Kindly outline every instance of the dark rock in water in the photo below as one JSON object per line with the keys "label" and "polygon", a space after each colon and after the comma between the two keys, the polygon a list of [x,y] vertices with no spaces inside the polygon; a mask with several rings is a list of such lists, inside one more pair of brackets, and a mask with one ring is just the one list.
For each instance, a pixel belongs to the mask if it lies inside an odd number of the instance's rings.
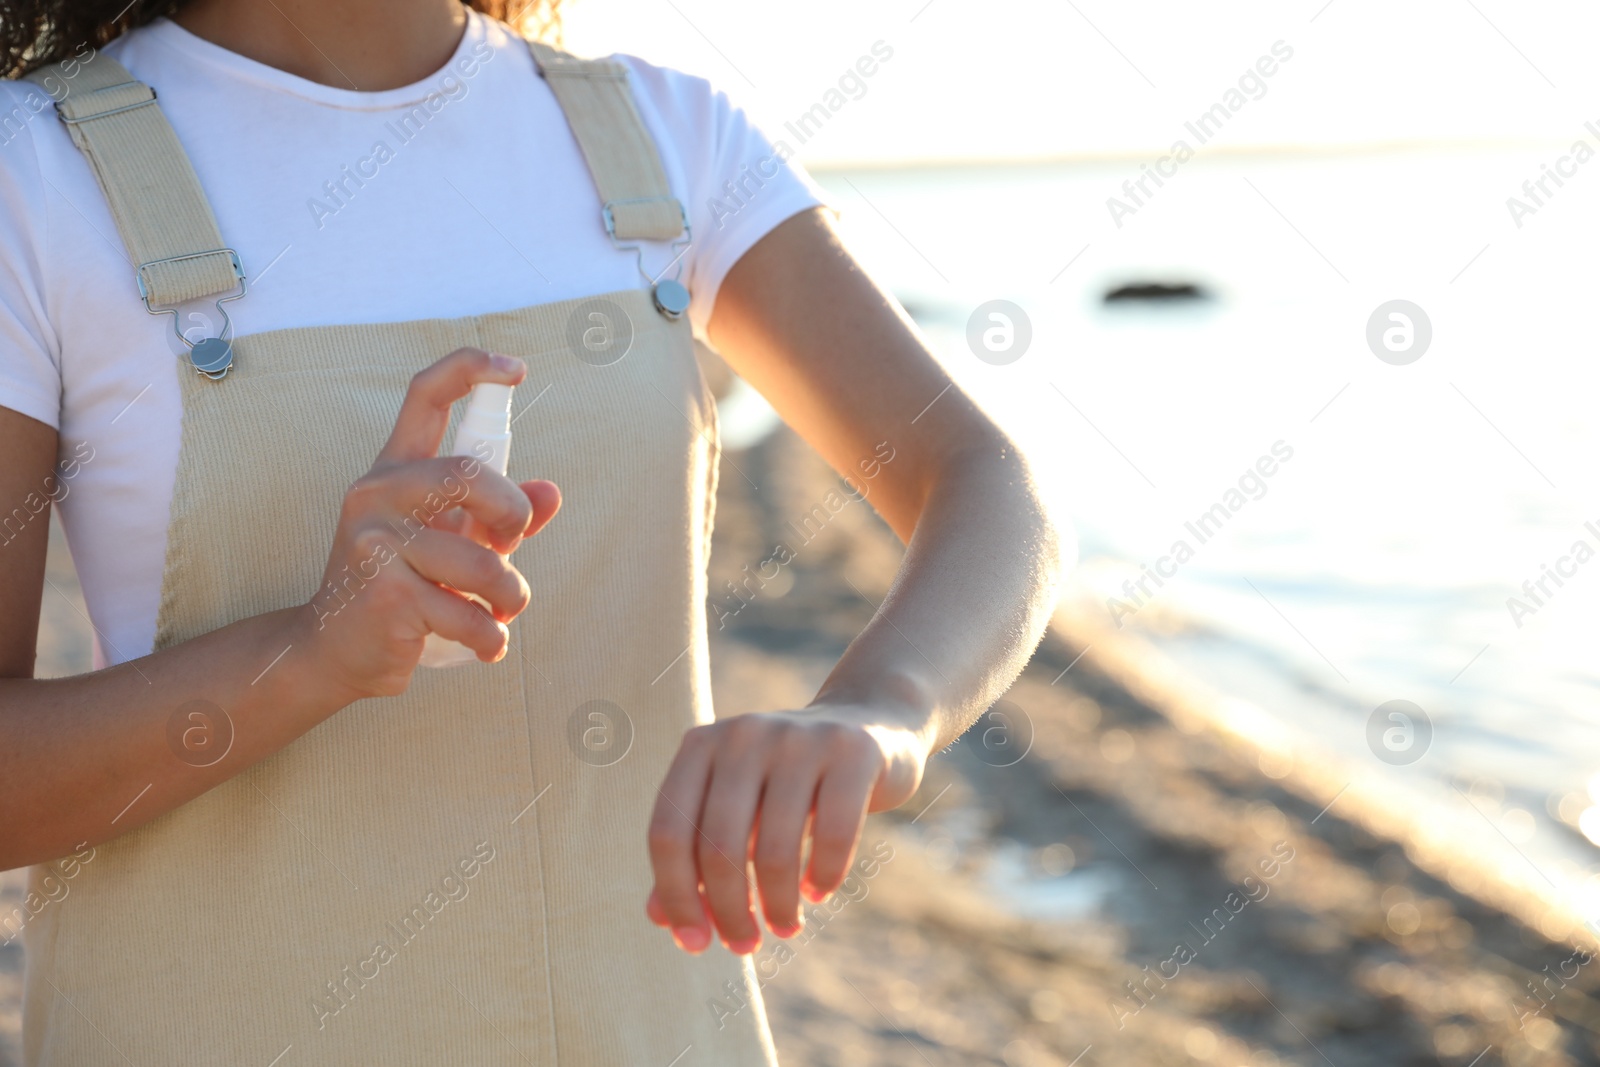
{"label": "dark rock in water", "polygon": [[1174,283],[1145,283],[1125,284],[1109,290],[1102,296],[1105,304],[1130,303],[1184,303],[1210,300],[1214,298],[1209,291],[1193,283],[1186,282]]}
{"label": "dark rock in water", "polygon": [[938,317],[938,310],[930,304],[925,304],[912,298],[897,297],[902,308],[911,319],[920,325],[930,322]]}

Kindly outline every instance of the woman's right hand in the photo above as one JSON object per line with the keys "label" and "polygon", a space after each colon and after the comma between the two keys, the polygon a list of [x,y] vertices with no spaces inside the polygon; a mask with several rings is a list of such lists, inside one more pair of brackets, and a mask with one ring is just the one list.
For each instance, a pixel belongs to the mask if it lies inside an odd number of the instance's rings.
{"label": "woman's right hand", "polygon": [[[528,604],[528,585],[501,556],[544,525],[557,510],[560,493],[548,480],[516,484],[469,457],[437,457],[453,404],[477,382],[518,383],[527,371],[522,361],[460,349],[414,377],[392,432],[374,464],[346,493],[322,587],[307,604],[249,616],[117,666],[47,682],[33,681],[34,631],[44,579],[48,523],[42,510],[0,553],[0,813],[0,870],[53,859],[138,828],[264,760],[355,700],[399,693],[407,687],[430,631],[465,644],[490,662],[504,656],[508,634],[503,626]],[[60,439],[53,427],[0,407],[0,501],[14,502],[51,485]],[[174,723],[190,723],[197,702],[228,734],[220,756],[209,758],[173,738]],[[492,605],[494,618],[446,586],[474,593]],[[474,519],[467,537],[455,521],[464,509]]]}
{"label": "woman's right hand", "polygon": [[[506,654],[509,636],[506,626],[529,603],[529,589],[521,574],[505,559],[524,538],[540,530],[558,510],[561,496],[553,482],[538,480],[517,484],[472,458],[437,456],[453,405],[480,382],[518,384],[527,372],[522,360],[477,349],[459,349],[413,377],[391,435],[370,470],[348,488],[321,587],[306,608],[312,646],[325,678],[353,700],[404,692],[431,631],[473,649],[482,662],[496,662]],[[465,536],[458,518],[463,511],[471,516],[484,544]],[[493,616],[454,590],[475,594],[492,606]]]}

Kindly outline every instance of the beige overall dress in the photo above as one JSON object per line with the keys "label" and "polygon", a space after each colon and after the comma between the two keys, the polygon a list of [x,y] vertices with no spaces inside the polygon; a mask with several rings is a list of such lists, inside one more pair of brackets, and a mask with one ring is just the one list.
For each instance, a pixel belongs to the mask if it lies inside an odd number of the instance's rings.
{"label": "beige overall dress", "polygon": [[[656,1067],[776,1063],[752,965],[718,947],[692,958],[643,915],[651,880],[645,826],[683,731],[711,719],[704,607],[717,451],[714,407],[692,351],[689,322],[663,314],[642,288],[464,318],[277,330],[234,339],[234,366],[220,381],[180,366],[184,419],[155,647],[168,647],[250,615],[304,603],[317,591],[345,488],[372,464],[415,372],[462,345],[517,355],[530,365],[510,453],[511,477],[553,479],[565,497],[559,517],[513,556],[534,593],[501,663],[418,671],[405,695],[351,704],[276,755],[152,823],[100,846],[70,881],[70,893],[26,926],[24,1054],[28,1067],[480,1064]],[[143,289],[157,306],[238,289],[234,265],[195,175],[149,89],[103,55],[61,80],[72,88],[57,108],[100,179]],[[589,165],[598,194],[580,204],[622,244],[682,239],[684,219],[618,64],[577,59],[534,44],[535,56]],[[296,670],[296,649],[261,648],[262,668]]]}

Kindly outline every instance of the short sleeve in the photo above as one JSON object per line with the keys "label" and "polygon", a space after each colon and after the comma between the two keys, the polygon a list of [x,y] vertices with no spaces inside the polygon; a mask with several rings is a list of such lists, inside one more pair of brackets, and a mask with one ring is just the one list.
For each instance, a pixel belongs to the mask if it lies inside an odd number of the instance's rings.
{"label": "short sleeve", "polygon": [[768,138],[728,96],[703,79],[652,65],[630,56],[615,57],[628,65],[642,116],[657,140],[670,178],[683,189],[692,232],[692,245],[684,257],[686,282],[691,294],[690,319],[696,334],[704,338],[718,291],[728,272],[749,249],[784,220],[813,207],[829,205],[825,194],[793,156],[793,148],[781,138]]}
{"label": "short sleeve", "polygon": [[54,334],[47,316],[41,249],[48,247],[47,189],[33,137],[33,123],[56,120],[48,97],[32,82],[16,81],[0,85],[0,224],[0,405],[60,429],[62,384]]}

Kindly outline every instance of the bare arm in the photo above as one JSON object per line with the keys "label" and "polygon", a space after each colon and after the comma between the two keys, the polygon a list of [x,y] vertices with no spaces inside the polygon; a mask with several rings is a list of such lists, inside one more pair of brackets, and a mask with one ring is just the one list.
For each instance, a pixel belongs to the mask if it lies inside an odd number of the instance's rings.
{"label": "bare arm", "polygon": [[[799,927],[800,893],[818,901],[837,887],[847,872],[867,811],[895,807],[916,792],[928,755],[954,740],[1011,684],[1042,637],[1073,542],[1064,521],[1052,511],[1026,458],[1011,439],[947,376],[897,304],[868,278],[842,245],[821,209],[790,218],[750,250],[731,270],[719,294],[709,333],[720,352],[840,474],[857,481],[883,441],[895,452],[874,483],[871,501],[909,547],[887,597],[806,709],[739,716],[691,731],[664,783],[650,831],[656,886],[646,910],[692,952],[709,942],[711,923],[734,951],[752,951],[761,938],[742,859],[753,863],[768,928],[785,937]],[[809,868],[799,870],[808,818],[813,842]]]}
{"label": "bare arm", "polygon": [[870,502],[909,547],[881,610],[851,645],[817,696],[818,702],[908,702],[914,709],[909,724],[937,751],[958,737],[1013,682],[1045,631],[1071,535],[1053,519],[1026,457],[1010,437],[949,378],[896,302],[870,279],[839,241],[827,214],[818,208],[784,223],[736,264],[719,296],[711,333],[720,352],[841,475],[861,483],[860,463],[886,440],[896,455],[874,482]]}
{"label": "bare arm", "polygon": [[[137,660],[86,675],[54,680],[32,679],[49,514],[36,515],[13,541],[0,545],[0,805],[0,870],[47,860],[119,835],[181,805],[277,751],[352,701],[405,689],[428,631],[473,647],[485,661],[504,656],[505,627],[527,603],[528,590],[520,575],[491,550],[445,530],[427,531],[409,543],[399,544],[387,521],[405,513],[460,461],[434,458],[451,404],[479,380],[516,381],[526,372],[520,364],[494,367],[486,353],[462,349],[416,376],[384,453],[347,494],[327,572],[390,549],[403,564],[385,567],[333,626],[321,629],[315,603],[255,616]],[[516,484],[480,467],[462,504],[488,527],[500,551],[537,531],[559,506],[555,487],[546,481]],[[0,408],[0,453],[19,460],[0,467],[0,499],[6,511],[44,489],[56,463],[57,435],[47,425]],[[495,606],[494,620],[439,583],[478,593]],[[217,762],[205,747],[226,741],[231,722],[231,743]]]}

